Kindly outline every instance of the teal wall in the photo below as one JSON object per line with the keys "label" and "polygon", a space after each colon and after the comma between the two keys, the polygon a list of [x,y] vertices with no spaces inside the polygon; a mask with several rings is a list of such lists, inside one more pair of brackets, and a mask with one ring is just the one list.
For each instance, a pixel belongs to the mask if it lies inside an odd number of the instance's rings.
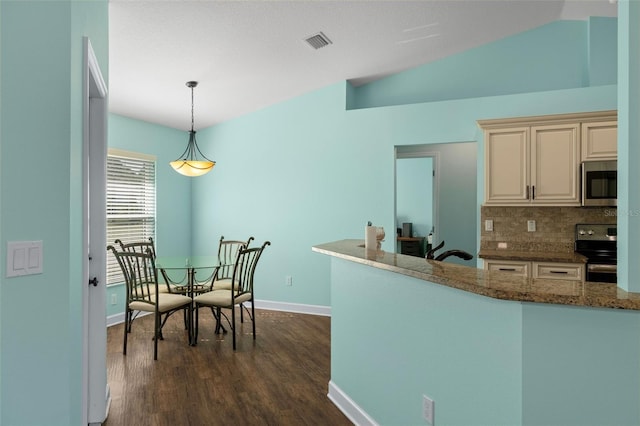
{"label": "teal wall", "polygon": [[[411,222],[413,235],[426,238],[433,226],[433,158],[403,158],[396,160],[396,226],[401,228],[404,222]],[[388,233],[391,238],[395,235],[392,228]]]}
{"label": "teal wall", "polygon": [[[253,235],[260,241],[268,239],[272,242],[258,269],[256,297],[261,300],[328,306],[330,302],[328,266],[325,260],[312,255],[309,247],[322,242],[346,238],[363,238],[362,227],[369,220],[389,231],[395,230],[394,203],[394,146],[421,145],[483,140],[475,120],[482,119],[616,109],[616,86],[576,87],[588,83],[586,22],[561,22],[496,42],[480,51],[476,49],[452,57],[469,89],[459,94],[453,90],[450,97],[465,97],[457,99],[347,110],[344,102],[362,88],[353,89],[348,83],[339,83],[199,132],[201,149],[218,162],[213,172],[193,181],[193,246],[195,252],[212,251],[212,244],[220,235],[237,238]],[[478,63],[509,64],[509,70],[516,52],[535,53],[559,45],[546,56],[544,66],[536,69],[536,82],[548,81],[535,88],[548,87],[558,90],[538,91],[526,86],[532,92],[478,97],[473,97],[485,83],[492,89],[483,95],[514,91],[514,83],[503,77],[492,83]],[[379,83],[380,90],[395,83],[400,93],[407,85],[419,93],[421,86],[415,78],[417,72],[434,78],[427,86],[447,86],[450,73],[441,70],[442,63],[435,63],[399,74]],[[475,223],[469,228],[459,226],[446,236],[449,247],[462,248],[457,241],[471,241],[471,252],[476,252],[477,230]],[[483,192],[481,178],[474,195],[451,188],[442,194],[457,199],[477,195],[473,212],[476,223]],[[393,252],[393,239],[387,239],[382,247]],[[483,162],[478,160],[477,176],[483,176]],[[286,275],[293,276],[293,286],[285,286]],[[483,158],[482,143],[477,147],[477,159]],[[566,56],[565,44],[577,50]],[[452,169],[465,174],[464,168],[454,164]],[[616,47],[600,45],[600,49]],[[501,81],[504,87],[494,87]]]}
{"label": "teal wall", "polygon": [[[161,249],[182,251],[186,245],[195,254],[214,251],[220,235],[272,240],[259,269],[256,296],[260,299],[327,306],[331,303],[329,260],[311,253],[313,244],[349,237],[362,238],[362,229],[367,219],[393,230],[393,146],[481,140],[475,119],[611,109],[616,108],[617,87],[609,81],[615,67],[597,70],[587,59],[607,47],[588,39],[586,24],[567,22],[532,31],[493,44],[484,51],[475,50],[391,78],[363,89],[354,89],[347,83],[336,84],[198,133],[204,151],[219,162],[213,172],[199,179],[158,175],[170,195],[162,203],[158,242]],[[4,262],[0,262],[0,424],[36,424],[59,425],[80,424],[82,415],[81,300],[82,277],[81,180],[82,35],[89,35],[106,78],[108,68],[108,4],[106,1],[0,2],[0,207],[0,259],[4,259],[7,240],[44,240],[44,274],[5,279]],[[139,150],[151,149],[164,163],[183,150],[186,134],[111,116],[109,145],[129,148],[145,139]],[[618,39],[624,42],[620,76],[638,69],[637,43],[638,4],[620,0],[621,20]],[[620,83],[620,94],[630,93],[624,112],[622,133],[635,140],[639,133],[630,118],[637,114],[638,79],[631,74],[630,82]],[[624,193],[635,176],[628,164],[621,167]],[[504,329],[505,347],[517,349],[517,336]],[[346,111],[345,102],[358,107],[416,103]],[[495,415],[512,420],[515,409],[507,407]],[[625,207],[637,208],[640,198],[634,192]],[[504,388],[518,387],[516,379],[504,377]],[[23,302],[27,299],[35,315],[24,315]],[[539,59],[534,64],[519,52],[535,53]],[[284,286],[284,275],[293,275],[293,287]],[[152,134],[165,141],[156,147],[147,134]],[[600,86],[590,88],[590,71]],[[623,230],[636,230],[637,226],[630,220]],[[126,132],[139,134],[135,141],[127,140]],[[25,173],[24,155],[32,169]],[[634,390],[622,390],[637,400]],[[638,252],[636,245],[629,245],[631,254]],[[636,148],[620,145],[635,153]]]}
{"label": "teal wall", "polygon": [[[362,238],[362,228],[368,220],[385,228],[390,237],[396,228],[394,213],[394,146],[429,145],[451,147],[450,162],[442,167],[449,175],[450,186],[441,190],[440,197],[451,206],[440,218],[447,247],[477,252],[477,222],[483,193],[482,180],[477,180],[475,191],[462,182],[483,175],[483,150],[480,142],[474,155],[453,152],[464,145],[451,142],[483,141],[475,120],[482,119],[612,109],[616,108],[616,85],[583,87],[589,80],[588,57],[597,57],[601,51],[615,49],[610,18],[589,22],[557,22],[447,59],[396,75],[364,87],[354,88],[348,83],[336,84],[199,132],[199,143],[204,152],[218,162],[213,172],[194,180],[175,174],[174,179],[186,179],[191,185],[191,202],[184,199],[186,208],[175,208],[180,202],[172,199],[180,190],[171,189],[172,207],[158,207],[158,212],[171,211],[170,224],[190,224],[192,254],[214,253],[220,236],[244,239],[251,235],[259,241],[269,240],[273,243],[257,272],[260,285],[256,290],[258,300],[326,306],[330,305],[327,264],[311,255],[309,247],[320,242],[350,237]],[[110,146],[128,147],[129,140],[144,141],[140,150],[151,153],[158,148],[154,141],[173,133],[170,129],[115,116],[110,125]],[[499,67],[500,73],[518,74],[518,69],[509,68],[521,52],[537,52],[551,49],[545,54],[545,66],[535,71],[535,81],[527,77],[526,94],[518,84],[501,75],[493,83],[476,65],[483,57],[489,63],[508,63],[509,67]],[[442,98],[464,98],[413,103],[404,96],[400,100],[410,104],[348,110],[344,102],[363,96],[364,90],[378,94],[388,103],[385,93],[394,89],[399,93],[410,87],[415,93],[432,86],[442,87]],[[467,86],[446,89],[454,65]],[[473,97],[487,86],[493,94],[519,92],[498,96]],[[598,81],[605,81],[615,69],[598,70]],[[383,248],[394,251],[394,238],[386,238]],[[289,275],[293,277],[293,286],[286,286],[284,278]],[[542,87],[555,88],[559,86],[568,88],[538,92]],[[158,181],[159,195],[168,183]],[[589,36],[588,29],[598,32],[602,37]],[[170,149],[169,160],[182,145]],[[466,158],[473,158],[477,164],[467,164]],[[110,314],[117,313],[117,309],[109,305]],[[139,126],[137,134],[128,129]]]}
{"label": "teal wall", "polygon": [[524,303],[522,307],[523,375],[523,425],[603,426],[608,425],[640,425],[640,362],[640,311],[582,308],[566,306]]}
{"label": "teal wall", "polygon": [[[83,416],[82,397],[82,296],[86,283],[82,274],[82,116],[83,36],[89,36],[106,80],[108,67],[108,9],[106,1],[1,2],[0,7],[0,89],[1,95],[0,138],[0,195],[2,210],[0,221],[0,259],[6,259],[6,241],[43,240],[43,274],[12,278],[5,278],[4,261],[0,263],[0,351],[2,355],[0,366],[0,423],[10,425],[61,425],[80,424]],[[26,300],[34,315],[24,314]]]}
{"label": "teal wall", "polygon": [[624,0],[618,3],[619,16],[618,25],[618,173],[618,258],[618,284],[627,291],[640,292],[640,280],[636,280],[640,273],[640,263],[638,259],[640,252],[640,239],[636,237],[640,234],[640,188],[637,184],[640,180],[640,169],[637,161],[640,156],[640,29],[640,2]]}
{"label": "teal wall", "polygon": [[[169,162],[175,160],[184,149],[188,140],[188,132],[160,126],[110,113],[108,131],[109,147],[144,154],[156,156],[156,248],[159,256],[188,256],[191,251],[191,210],[192,198],[191,187],[193,179],[178,174],[170,167]],[[114,285],[107,288],[107,316],[112,316],[124,312],[125,289],[123,285]],[[112,305],[112,294],[116,294],[118,304]]]}
{"label": "teal wall", "polygon": [[346,260],[331,258],[332,319],[331,382],[380,425],[426,425],[422,417],[422,394],[435,402],[435,424],[452,426],[485,425],[523,425],[628,426],[640,424],[640,411],[637,403],[640,398],[640,312],[503,301],[473,294]]}
{"label": "teal wall", "polygon": [[[325,259],[312,256],[310,247],[319,243],[346,238],[364,238],[362,229],[368,219],[389,231],[395,229],[394,204],[394,146],[400,145],[437,143],[482,140],[476,123],[477,119],[616,109],[616,86],[605,86],[396,106],[344,111],[345,83],[340,83],[200,132],[201,148],[218,162],[213,172],[193,181],[193,239],[195,252],[211,250],[211,239],[221,234],[234,238],[252,234],[259,240],[270,239],[273,244],[265,253],[257,273],[256,298],[263,300],[328,306],[330,302],[328,266]],[[447,236],[447,240],[476,238],[459,228],[460,235]],[[393,252],[393,240],[387,240],[382,248]],[[293,276],[293,287],[285,286],[285,275]],[[477,215],[482,197],[479,191],[474,211]],[[465,197],[454,190],[447,193],[452,197]],[[479,145],[477,155],[481,160],[483,153]],[[482,176],[482,167],[479,160],[478,176]]]}
{"label": "teal wall", "polygon": [[591,17],[588,22],[588,46],[589,86],[617,84],[617,49],[610,48],[617,45],[617,26],[618,20],[614,18],[595,17]]}
{"label": "teal wall", "polygon": [[[608,59],[615,50],[616,31],[615,18],[598,18],[594,21],[558,21],[422,66],[355,88],[349,98],[348,108],[361,108],[499,95],[505,94],[534,92],[608,84],[616,84],[615,60],[607,62],[604,66],[596,64],[596,59]],[[595,73],[590,83],[590,71]]]}

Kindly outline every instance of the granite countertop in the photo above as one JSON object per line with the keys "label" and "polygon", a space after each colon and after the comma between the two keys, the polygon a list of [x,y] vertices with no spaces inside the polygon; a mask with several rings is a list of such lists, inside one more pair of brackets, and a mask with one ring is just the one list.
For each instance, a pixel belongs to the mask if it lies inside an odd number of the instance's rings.
{"label": "granite countertop", "polygon": [[424,280],[469,292],[497,299],[516,301],[569,305],[589,307],[640,310],[640,293],[629,293],[610,283],[598,283],[562,280],[535,279],[515,276],[497,271],[487,271],[469,266],[464,266],[444,261],[426,260],[422,258],[382,251],[366,250],[363,245],[363,240],[348,239],[314,246],[313,251]]}
{"label": "granite countertop", "polygon": [[480,258],[502,260],[518,260],[527,261],[550,262],[575,263],[581,263],[586,264],[587,258],[584,256],[574,252],[534,251],[515,251],[504,249],[481,249],[477,256]]}

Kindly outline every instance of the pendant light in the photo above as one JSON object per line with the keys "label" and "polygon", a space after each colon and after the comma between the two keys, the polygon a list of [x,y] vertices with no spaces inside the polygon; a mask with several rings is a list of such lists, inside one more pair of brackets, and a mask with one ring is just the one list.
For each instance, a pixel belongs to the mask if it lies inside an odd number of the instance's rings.
{"label": "pendant light", "polygon": [[[177,160],[170,162],[171,167],[180,174],[191,177],[204,175],[213,169],[215,162],[210,160],[199,150],[196,140],[196,133],[194,129],[194,100],[193,89],[197,86],[198,82],[194,81],[190,81],[186,83],[187,87],[191,88],[191,129],[189,132],[189,141],[185,150]],[[203,159],[198,159],[198,153],[201,158]]]}

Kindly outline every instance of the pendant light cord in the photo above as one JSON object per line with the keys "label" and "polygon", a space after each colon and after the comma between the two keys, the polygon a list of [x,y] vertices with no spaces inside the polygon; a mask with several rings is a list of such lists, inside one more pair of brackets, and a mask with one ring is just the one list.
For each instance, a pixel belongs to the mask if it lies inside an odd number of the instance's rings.
{"label": "pendant light cord", "polygon": [[194,131],[194,88],[195,87],[191,86],[191,109],[191,131]]}

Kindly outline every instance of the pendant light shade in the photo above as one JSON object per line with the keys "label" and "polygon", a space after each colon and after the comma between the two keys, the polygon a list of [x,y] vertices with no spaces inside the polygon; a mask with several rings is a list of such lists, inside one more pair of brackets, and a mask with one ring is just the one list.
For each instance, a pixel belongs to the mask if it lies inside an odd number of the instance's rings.
{"label": "pendant light shade", "polygon": [[189,140],[185,150],[177,160],[170,162],[171,167],[180,174],[191,177],[204,175],[213,169],[215,162],[210,160],[199,150],[196,139],[196,133],[194,129],[194,114],[193,89],[199,84],[193,80],[186,83],[187,87],[191,88],[192,105],[191,114],[191,129],[189,133]]}

